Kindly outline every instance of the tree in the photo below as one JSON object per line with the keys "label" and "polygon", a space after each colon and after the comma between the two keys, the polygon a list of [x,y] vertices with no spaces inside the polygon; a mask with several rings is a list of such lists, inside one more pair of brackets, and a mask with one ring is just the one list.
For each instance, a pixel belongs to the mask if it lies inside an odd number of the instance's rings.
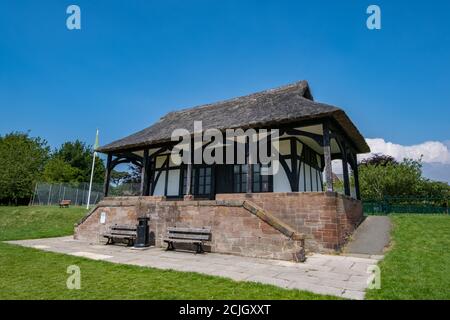
{"label": "tree", "polygon": [[41,178],[42,172],[45,164],[49,157],[50,149],[47,145],[47,142],[39,137],[30,137],[29,133],[13,132],[0,137],[0,202],[11,204],[23,204],[27,202],[32,194],[35,183]]}
{"label": "tree", "polygon": [[43,180],[49,182],[84,182],[83,174],[81,170],[77,168],[72,167],[70,164],[59,158],[52,158],[46,163],[43,174]]}
{"label": "tree", "polygon": [[380,154],[376,154],[371,157],[363,160],[362,160],[360,164],[363,165],[388,166],[386,165],[390,164],[395,165],[399,163],[392,157],[392,156]]}
{"label": "tree", "polygon": [[379,155],[376,159],[367,161],[359,165],[359,176],[361,197],[364,199],[381,199],[386,196],[419,195],[423,181],[421,174],[421,160],[404,159],[401,163],[394,161],[380,161]]}
{"label": "tree", "polygon": [[118,185],[122,184],[123,183],[129,179],[130,175],[129,173],[124,171],[120,171],[112,170],[110,177],[111,180],[113,184]]}
{"label": "tree", "polygon": [[[65,142],[60,148],[55,150],[52,156],[53,158],[57,158],[63,161],[68,164],[72,167],[78,169],[80,174],[76,179],[76,181],[82,181],[86,182],[90,180],[92,161],[93,151],[91,147],[80,141],[77,140],[73,142]],[[101,183],[104,179],[105,167],[102,160],[97,157],[95,161],[95,166],[94,173],[93,182],[97,183]],[[66,182],[72,182],[70,181],[63,181]]]}
{"label": "tree", "polygon": [[420,191],[421,195],[426,196],[431,198],[446,199],[450,199],[450,187],[447,183],[436,181],[432,181],[428,179],[423,179],[423,180],[420,186]]}
{"label": "tree", "polygon": [[142,171],[141,167],[131,163],[128,167],[129,169],[128,177],[125,180],[126,183],[140,183],[141,181],[141,177]]}
{"label": "tree", "polygon": [[405,159],[401,162],[398,162],[390,156],[376,155],[359,163],[359,175],[361,195],[363,199],[381,199],[387,196],[391,197],[402,196],[414,196],[421,197],[423,196],[431,198],[446,199],[450,196],[450,186],[446,183],[433,181],[423,178],[421,169],[422,167],[421,159],[416,160],[410,159]]}

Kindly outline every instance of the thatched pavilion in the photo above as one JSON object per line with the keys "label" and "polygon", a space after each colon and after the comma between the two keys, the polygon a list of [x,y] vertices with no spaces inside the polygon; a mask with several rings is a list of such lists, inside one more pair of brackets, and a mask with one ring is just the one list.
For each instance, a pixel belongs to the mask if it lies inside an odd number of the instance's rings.
{"label": "thatched pavilion", "polygon": [[[355,196],[359,199],[356,154],[369,152],[369,148],[362,136],[343,110],[330,105],[314,102],[307,81],[301,82],[225,101],[169,113],[150,127],[124,138],[101,147],[97,150],[108,155],[108,173],[119,163],[132,162],[142,167],[142,196],[155,195],[163,195],[169,197],[183,197],[183,190],[196,195],[213,199],[217,193],[285,192],[322,191],[322,173],[325,169],[327,191],[333,191],[331,159],[343,159],[343,167],[345,194],[350,196],[350,187],[347,163],[352,167],[355,178]],[[175,142],[171,141],[171,133],[178,128],[192,129],[194,121],[202,121],[204,130],[212,128],[223,130],[230,128],[278,128],[280,132],[281,163],[284,171],[272,178],[270,183],[262,188],[255,183],[255,177],[259,183],[258,166],[253,165],[253,175],[247,175],[248,169],[245,165],[235,169],[241,176],[235,175],[232,166],[220,165],[206,167],[202,165],[194,166],[191,175],[194,188],[186,188],[182,182],[186,180],[188,166],[174,166],[169,163],[169,153]],[[211,176],[211,187],[199,191],[199,186],[194,184],[199,175]],[[105,195],[108,193],[109,173],[105,182]],[[286,165],[287,159],[295,166]],[[239,178],[240,185],[232,179]],[[229,180],[228,184],[220,183]]]}
{"label": "thatched pavilion", "polygon": [[[257,209],[278,220],[274,222],[264,222],[276,229],[279,223],[296,233],[310,236],[310,250],[338,249],[362,217],[359,195],[358,168],[356,154],[370,152],[363,136],[341,108],[314,101],[308,83],[301,81],[292,84],[224,101],[169,113],[148,128],[101,147],[97,151],[107,155],[107,171],[105,181],[105,196],[108,196],[111,170],[119,164],[131,162],[142,169],[140,197],[117,198],[109,197],[100,205],[107,209],[109,200],[117,209],[120,205],[139,208],[133,214],[140,215],[145,214],[159,221],[166,221],[160,227],[172,224],[215,224],[217,217],[237,209],[231,204],[240,201],[254,205]],[[280,170],[275,175],[261,175],[261,164],[204,164],[174,164],[169,155],[176,142],[171,140],[172,131],[181,128],[187,129],[193,135],[193,121],[202,121],[203,130],[215,128],[223,132],[227,129],[279,129]],[[247,254],[250,248],[267,252],[256,244],[246,245],[238,240],[219,243],[218,229],[216,240],[212,246],[212,251],[229,252],[247,255],[261,256],[266,254],[258,253]],[[344,190],[342,195],[334,192],[332,162],[335,158],[341,160]],[[210,206],[209,211],[214,211],[213,207],[221,207],[220,212],[212,221],[205,212],[201,218],[185,216],[192,213],[192,206]],[[284,258],[275,252],[276,246],[271,251],[271,257]],[[156,243],[164,231],[155,230]],[[277,230],[288,238],[293,238],[284,231]],[[237,238],[238,232],[233,229],[232,238]],[[251,228],[261,228],[259,221],[259,227],[252,223]],[[82,235],[82,224],[77,228]],[[160,206],[172,207],[168,211]],[[258,234],[254,239],[264,239]],[[248,231],[243,227],[242,236]],[[349,179],[352,171],[354,179]],[[197,209],[196,214],[204,211]]]}

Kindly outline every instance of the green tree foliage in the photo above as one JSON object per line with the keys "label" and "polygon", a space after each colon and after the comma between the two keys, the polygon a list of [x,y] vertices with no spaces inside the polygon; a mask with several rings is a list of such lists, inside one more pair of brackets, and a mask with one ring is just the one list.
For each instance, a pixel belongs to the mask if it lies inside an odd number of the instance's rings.
{"label": "green tree foliage", "polygon": [[83,178],[83,174],[81,170],[73,167],[68,163],[61,159],[56,157],[54,157],[48,161],[44,169],[43,176],[43,180],[49,182],[84,182]]}
{"label": "green tree foliage", "polygon": [[431,181],[422,177],[422,165],[421,160],[405,159],[401,162],[394,161],[393,157],[376,155],[364,161],[359,164],[359,176],[361,197],[364,199],[382,199],[385,197],[408,196],[448,197],[450,191],[450,187],[445,183]]}
{"label": "green tree foliage", "polygon": [[[87,182],[90,180],[93,152],[92,148],[79,140],[72,142],[67,142],[53,152],[51,161],[49,161],[45,169],[45,180],[51,182]],[[95,161],[94,177],[93,180],[95,183],[99,183],[103,182],[105,169],[103,161],[97,157]]]}
{"label": "green tree foliage", "polygon": [[129,173],[124,171],[120,171],[112,170],[110,177],[111,181],[114,185],[119,185],[126,182],[129,178]]}
{"label": "green tree foliage", "polygon": [[362,160],[361,163],[363,165],[386,166],[389,164],[396,165],[399,163],[392,157],[392,156],[380,154],[376,154],[371,157],[367,159]]}
{"label": "green tree foliage", "polygon": [[49,157],[50,151],[46,141],[38,137],[30,137],[28,133],[14,132],[0,137],[0,203],[17,204],[26,203],[32,194],[34,185],[41,177],[44,166]]}
{"label": "green tree foliage", "polygon": [[422,195],[430,197],[442,198],[446,198],[449,199],[450,197],[450,187],[447,183],[435,181],[427,180],[429,179],[424,179],[422,182],[420,189]]}

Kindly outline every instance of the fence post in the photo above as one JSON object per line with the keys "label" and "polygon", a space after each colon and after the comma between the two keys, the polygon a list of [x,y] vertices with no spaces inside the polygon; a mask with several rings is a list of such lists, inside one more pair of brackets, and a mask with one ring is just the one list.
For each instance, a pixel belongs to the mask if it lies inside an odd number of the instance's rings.
{"label": "fence post", "polygon": [[83,185],[83,194],[82,198],[81,205],[83,205],[83,202],[85,199],[86,194],[85,193],[86,184],[84,182]]}
{"label": "fence post", "polygon": [[75,203],[75,207],[77,204],[78,198],[78,194],[79,190],[77,187],[76,192],[76,196]]}
{"label": "fence post", "polygon": [[47,205],[50,205],[51,196],[52,188],[52,184],[50,184],[49,193]]}
{"label": "fence post", "polygon": [[34,191],[31,198],[30,199],[29,207],[30,206],[34,204],[35,195],[37,190],[37,187],[38,183],[36,182],[35,186]]}
{"label": "fence post", "polygon": [[58,197],[58,201],[59,203],[62,199],[61,198],[61,192],[62,184],[61,182],[59,186]]}

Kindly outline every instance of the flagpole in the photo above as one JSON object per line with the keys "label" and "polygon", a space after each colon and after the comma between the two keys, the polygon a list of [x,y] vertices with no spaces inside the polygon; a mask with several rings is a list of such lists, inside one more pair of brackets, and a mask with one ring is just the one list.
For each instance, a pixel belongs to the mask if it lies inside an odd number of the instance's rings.
{"label": "flagpole", "polygon": [[91,172],[89,188],[88,195],[87,204],[86,209],[89,209],[90,203],[91,194],[93,179],[95,163],[96,156],[96,152],[95,150],[98,146],[97,147],[98,141],[98,136],[99,132],[97,128],[96,135],[96,141],[94,147],[93,158]]}

